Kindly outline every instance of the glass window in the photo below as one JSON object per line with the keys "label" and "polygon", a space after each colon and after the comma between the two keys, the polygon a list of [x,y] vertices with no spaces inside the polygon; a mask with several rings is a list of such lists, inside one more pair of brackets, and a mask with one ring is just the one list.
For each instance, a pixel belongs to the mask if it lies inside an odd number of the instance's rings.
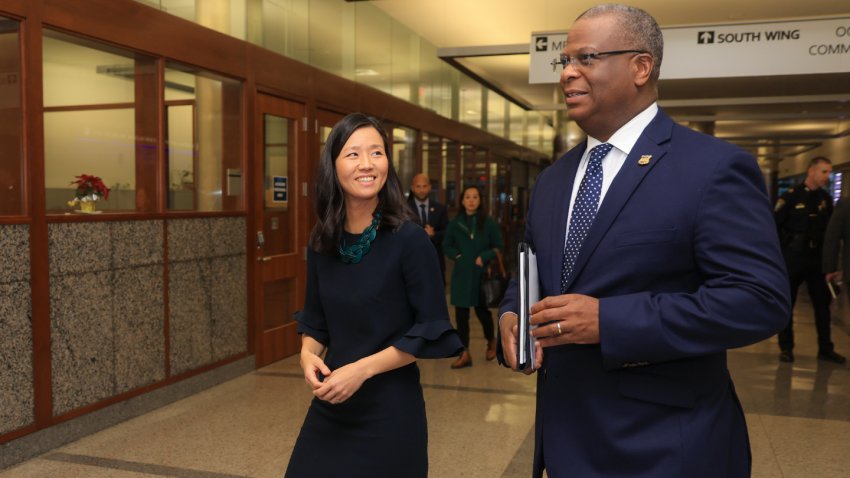
{"label": "glass window", "polygon": [[295,246],[295,236],[292,232],[294,213],[290,205],[288,180],[295,177],[295,150],[294,145],[296,122],[288,118],[265,113],[263,134],[264,150],[264,224],[269,225],[264,228],[266,242],[264,253],[268,255],[291,253]]}
{"label": "glass window", "polygon": [[356,5],[355,22],[355,81],[360,82],[392,95],[392,61],[393,19],[377,7],[359,1]]}
{"label": "glass window", "polygon": [[391,70],[392,80],[391,93],[396,97],[414,103],[418,103],[419,97],[418,89],[420,66],[420,38],[412,30],[394,20],[392,24],[391,61]]}
{"label": "glass window", "polygon": [[309,61],[311,65],[350,80],[354,80],[354,64],[355,50],[354,31],[355,3],[330,2],[323,0],[309,0],[309,44],[310,50]]}
{"label": "glass window", "polygon": [[460,201],[459,196],[459,172],[461,169],[461,164],[460,149],[458,143],[447,139],[444,143],[444,176],[446,196],[446,202],[448,209],[454,213],[458,210]]}
{"label": "glass window", "polygon": [[[309,25],[309,14],[310,2],[306,0],[263,0],[261,13],[262,25],[261,46],[280,54],[306,63],[310,62],[310,55],[309,42],[310,38]],[[258,36],[252,33],[252,37]]]}
{"label": "glass window", "polygon": [[401,187],[403,191],[408,189],[413,177],[416,173],[416,131],[409,128],[399,127],[393,127],[392,132],[393,164],[399,177]]}
{"label": "glass window", "polygon": [[549,154],[552,144],[543,144],[555,134],[550,127],[540,127],[537,118],[467,77],[438,58],[436,47],[385,12],[382,8],[368,2],[333,2],[326,0],[236,0],[220,1],[180,0],[135,0],[200,25],[261,46],[277,53],[309,64],[344,78],[362,83],[433,111],[442,116],[480,128],[524,146]]}
{"label": "glass window", "polygon": [[445,184],[443,174],[445,162],[445,154],[444,143],[442,138],[423,133],[422,164],[422,172],[428,176],[431,186],[431,197],[445,204],[445,195],[444,190]]}
{"label": "glass window", "polygon": [[490,205],[489,188],[489,172],[487,160],[487,152],[469,145],[463,145],[461,149],[463,173],[462,188],[470,186],[476,186],[481,190],[482,196],[482,204],[489,209]]}
{"label": "glass window", "polygon": [[168,210],[217,211],[240,210],[243,206],[242,136],[241,125],[241,84],[237,81],[225,78],[202,70],[169,62],[165,68],[166,150],[169,195]]}
{"label": "glass window", "polygon": [[20,26],[18,22],[8,19],[0,18],[0,77],[0,215],[19,215],[24,213],[22,187],[23,175],[21,88],[21,65],[19,32]]}
{"label": "glass window", "polygon": [[482,128],[482,108],[484,89],[480,84],[465,75],[460,75],[459,94],[459,121],[478,128]]}
{"label": "glass window", "polygon": [[494,135],[502,137],[506,137],[505,120],[505,113],[508,102],[501,96],[491,90],[487,90],[487,131]]}
{"label": "glass window", "polygon": [[514,143],[525,146],[527,145],[527,138],[525,134],[527,113],[520,107],[513,103],[509,103],[509,113],[510,117],[509,122],[509,139]]}
{"label": "glass window", "polygon": [[422,39],[420,46],[419,86],[417,91],[418,97],[417,102],[422,107],[445,117],[451,117],[451,96],[450,77],[444,73],[444,66],[449,66],[437,57],[437,48]]}
{"label": "glass window", "polygon": [[[152,210],[155,206],[155,183],[145,176],[137,188],[137,161],[155,158],[155,99],[150,92],[155,90],[155,61],[151,58],[46,30],[43,42],[43,69],[46,207],[48,211],[63,212],[70,210],[68,201],[75,197],[75,187],[70,184],[78,175],[86,174],[100,177],[106,186],[111,188],[108,199],[97,200],[97,210]],[[144,194],[137,194],[137,189],[143,189]]]}
{"label": "glass window", "polygon": [[492,179],[492,203],[489,210],[491,215],[500,224],[504,225],[509,224],[509,209],[510,205],[509,201],[511,184],[509,182],[511,175],[511,161],[506,158],[495,157],[490,164],[490,175]]}
{"label": "glass window", "polygon": [[217,2],[206,0],[136,0],[136,1],[159,9],[167,13],[201,25],[206,27],[242,40],[246,40],[246,10],[255,3],[250,1],[246,4],[246,0],[230,0],[226,2]]}

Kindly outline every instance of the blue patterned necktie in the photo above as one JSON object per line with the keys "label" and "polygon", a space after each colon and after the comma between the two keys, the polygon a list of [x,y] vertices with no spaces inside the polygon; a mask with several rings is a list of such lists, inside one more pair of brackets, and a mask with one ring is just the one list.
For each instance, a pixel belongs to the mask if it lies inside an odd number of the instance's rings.
{"label": "blue patterned necktie", "polygon": [[419,204],[420,210],[421,219],[423,227],[427,224],[427,215],[426,211],[425,204]]}
{"label": "blue patterned necktie", "polygon": [[609,153],[613,146],[607,142],[598,145],[591,150],[587,167],[578,190],[570,219],[566,243],[562,261],[561,284],[561,294],[565,293],[567,286],[567,279],[572,271],[581,247],[596,216],[602,187],[603,172],[601,164],[602,159]]}

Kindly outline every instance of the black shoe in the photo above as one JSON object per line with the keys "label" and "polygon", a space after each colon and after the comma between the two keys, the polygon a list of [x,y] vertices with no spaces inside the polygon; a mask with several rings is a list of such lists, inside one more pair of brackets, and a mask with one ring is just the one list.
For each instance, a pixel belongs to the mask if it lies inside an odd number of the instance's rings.
{"label": "black shoe", "polygon": [[789,350],[784,350],[780,352],[779,358],[780,362],[791,363],[793,363],[795,359],[794,356],[793,352]]}
{"label": "black shoe", "polygon": [[817,356],[818,360],[832,362],[838,364],[843,364],[847,361],[845,357],[833,351],[827,352],[819,352]]}

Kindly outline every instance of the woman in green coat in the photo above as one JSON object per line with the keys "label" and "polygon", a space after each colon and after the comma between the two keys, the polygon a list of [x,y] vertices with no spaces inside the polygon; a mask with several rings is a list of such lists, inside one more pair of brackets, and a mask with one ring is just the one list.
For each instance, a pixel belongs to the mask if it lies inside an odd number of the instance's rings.
{"label": "woman in green coat", "polygon": [[463,353],[452,363],[451,368],[460,368],[473,365],[469,350],[469,325],[470,307],[474,307],[477,316],[482,325],[487,344],[486,360],[492,360],[496,354],[496,342],[492,317],[488,308],[481,301],[480,287],[483,275],[489,261],[496,257],[496,250],[503,247],[501,234],[497,223],[485,214],[482,207],[480,190],[475,186],[468,186],[463,191],[460,212],[449,224],[444,237],[443,250],[448,259],[455,261],[451,284],[451,303],[455,308],[457,327],[464,349]]}

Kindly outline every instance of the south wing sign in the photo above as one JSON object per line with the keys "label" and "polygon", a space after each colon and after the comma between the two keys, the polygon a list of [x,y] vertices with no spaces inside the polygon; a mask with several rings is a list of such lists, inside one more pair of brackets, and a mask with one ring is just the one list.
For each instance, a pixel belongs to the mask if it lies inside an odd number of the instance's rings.
{"label": "south wing sign", "polygon": [[[736,77],[806,74],[845,73],[850,72],[850,18],[836,18],[689,27],[672,27],[662,29],[665,45],[661,71],[661,79],[725,78]],[[566,32],[534,32],[531,38],[529,83],[558,83],[561,67],[552,68],[551,62],[558,58],[566,41]]]}

